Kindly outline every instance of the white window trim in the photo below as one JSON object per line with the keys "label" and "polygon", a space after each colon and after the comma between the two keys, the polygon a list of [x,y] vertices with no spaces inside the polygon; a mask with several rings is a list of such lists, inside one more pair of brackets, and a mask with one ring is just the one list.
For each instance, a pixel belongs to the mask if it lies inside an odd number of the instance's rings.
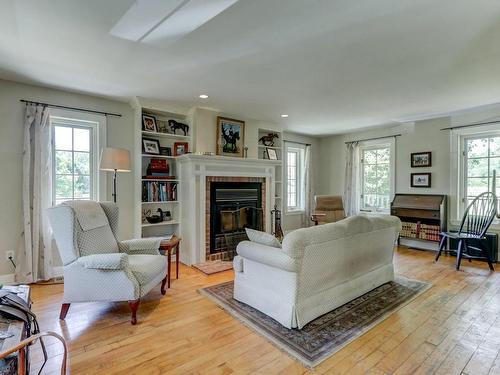
{"label": "white window trim", "polygon": [[[305,213],[305,203],[304,198],[305,193],[303,188],[305,184],[304,177],[305,179],[305,167],[304,163],[305,153],[305,145],[291,142],[286,142],[285,147],[284,168],[285,172],[284,187],[284,195],[283,199],[285,204],[285,213],[288,215],[299,215]],[[288,155],[289,149],[298,152],[297,169],[297,182],[297,200],[298,206],[291,208],[288,205]]]}
{"label": "white window trim", "polygon": [[362,208],[361,195],[363,193],[362,188],[363,180],[362,157],[362,152],[365,150],[383,147],[389,147],[390,151],[390,177],[390,191],[389,195],[391,200],[395,193],[396,169],[396,146],[395,137],[390,139],[384,139],[372,140],[360,142],[358,151],[359,153],[358,158],[359,162],[358,171],[359,174],[357,191],[359,191],[357,208],[358,207],[359,212],[370,214],[390,214],[390,208],[385,210],[367,210]]}
{"label": "white window trim", "polygon": [[[106,172],[99,170],[99,161],[102,148],[107,146],[107,141],[106,137],[107,133],[106,128],[107,125],[105,116],[78,111],[50,108],[49,114],[49,118],[51,129],[51,136],[53,140],[53,126],[60,122],[70,125],[91,127],[93,129],[92,133],[93,137],[92,142],[92,171],[95,175],[95,179],[93,195],[97,201],[106,200],[107,196],[107,179]],[[55,176],[55,166],[53,162],[53,176]],[[54,201],[55,192],[53,192],[53,203]]]}
{"label": "white window trim", "polygon": [[[465,159],[465,138],[487,136],[495,134],[496,135],[500,134],[499,128],[500,122],[489,125],[454,129],[451,130],[450,139],[450,147],[451,153],[450,164],[450,193],[448,205],[449,205],[449,223],[455,226],[459,226],[464,212],[466,203],[461,201],[465,193],[465,180],[466,166],[464,165]],[[496,230],[500,230],[500,223],[496,218],[490,228]]]}

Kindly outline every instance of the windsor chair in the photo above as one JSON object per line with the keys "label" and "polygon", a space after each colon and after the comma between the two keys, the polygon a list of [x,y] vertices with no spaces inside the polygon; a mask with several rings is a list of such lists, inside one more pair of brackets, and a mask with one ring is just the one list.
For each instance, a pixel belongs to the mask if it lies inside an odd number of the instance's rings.
{"label": "windsor chair", "polygon": [[[470,204],[465,211],[461,222],[459,232],[440,232],[441,239],[438,253],[435,260],[437,262],[448,239],[452,238],[458,241],[456,269],[459,270],[462,258],[484,260],[488,263],[490,270],[494,271],[493,265],[489,253],[482,249],[470,245],[469,241],[472,239],[485,240],[485,235],[497,213],[497,198],[495,194],[491,192],[485,192],[476,197]],[[472,256],[469,252],[470,249],[483,253],[485,256]]]}

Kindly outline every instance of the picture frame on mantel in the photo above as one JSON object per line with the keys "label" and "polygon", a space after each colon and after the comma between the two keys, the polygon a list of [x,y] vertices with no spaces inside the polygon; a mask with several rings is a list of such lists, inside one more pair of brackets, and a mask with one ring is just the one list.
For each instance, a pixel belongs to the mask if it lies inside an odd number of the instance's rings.
{"label": "picture frame on mantel", "polygon": [[217,155],[236,157],[244,157],[244,139],[245,123],[244,121],[218,116],[217,119]]}
{"label": "picture frame on mantel", "polygon": [[411,187],[422,188],[430,188],[431,186],[431,173],[411,173]]}

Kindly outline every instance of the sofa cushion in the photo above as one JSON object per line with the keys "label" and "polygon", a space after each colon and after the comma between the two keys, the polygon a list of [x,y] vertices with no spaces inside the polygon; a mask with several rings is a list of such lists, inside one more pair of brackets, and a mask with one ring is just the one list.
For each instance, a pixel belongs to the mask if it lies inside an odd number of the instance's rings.
{"label": "sofa cushion", "polygon": [[246,228],[246,233],[250,241],[262,244],[268,246],[277,248],[281,248],[281,244],[276,237],[266,232],[256,230],[252,229]]}
{"label": "sofa cushion", "polygon": [[140,285],[143,286],[147,284],[153,280],[165,268],[166,260],[164,256],[158,255],[128,255],[130,269]]}

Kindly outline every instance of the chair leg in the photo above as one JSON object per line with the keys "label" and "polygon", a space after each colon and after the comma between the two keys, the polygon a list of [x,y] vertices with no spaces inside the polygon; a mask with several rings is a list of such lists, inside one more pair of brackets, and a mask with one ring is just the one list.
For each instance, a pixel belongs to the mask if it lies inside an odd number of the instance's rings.
{"label": "chair leg", "polygon": [[162,280],[161,287],[161,291],[162,295],[165,295],[166,294],[166,290],[165,286],[167,282],[167,276],[164,276],[166,277]]}
{"label": "chair leg", "polygon": [[463,240],[459,240],[458,244],[457,255],[456,266],[456,270],[459,270],[462,256],[462,254]]}
{"label": "chair leg", "polygon": [[439,249],[435,259],[436,263],[440,257],[444,246],[446,242],[446,238],[447,237],[443,236],[440,242]]}
{"label": "chair leg", "polygon": [[137,323],[137,316],[136,316],[138,308],[140,303],[140,299],[136,299],[138,300],[128,301],[128,302],[131,309],[131,324],[134,325]]}
{"label": "chair leg", "polygon": [[62,320],[64,320],[67,314],[70,307],[70,303],[63,303],[61,307],[59,319]]}
{"label": "chair leg", "polygon": [[490,270],[493,271],[494,271],[494,268],[491,260],[490,255],[486,249],[484,250],[486,259]]}

